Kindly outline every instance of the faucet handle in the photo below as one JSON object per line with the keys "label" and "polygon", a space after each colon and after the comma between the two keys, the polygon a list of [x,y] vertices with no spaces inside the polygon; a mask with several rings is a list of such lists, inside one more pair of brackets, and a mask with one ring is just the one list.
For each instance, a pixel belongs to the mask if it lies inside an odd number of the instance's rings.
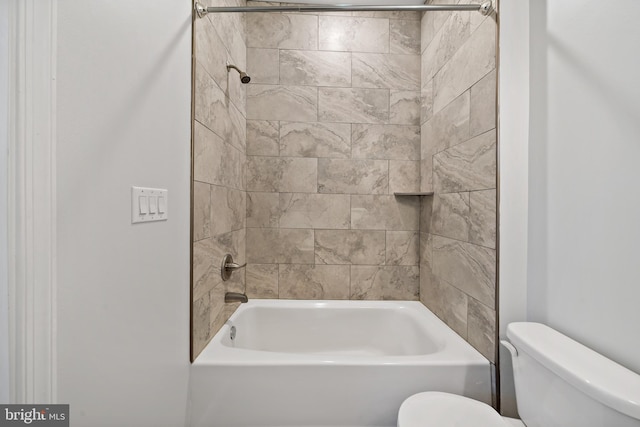
{"label": "faucet handle", "polygon": [[231,263],[226,263],[224,268],[233,271],[244,267],[248,264],[245,263],[241,265],[238,264],[234,262],[229,262]]}
{"label": "faucet handle", "polygon": [[233,258],[231,254],[226,254],[223,258],[221,268],[221,276],[224,281],[228,280],[233,272],[238,269],[245,267],[246,263],[241,265],[234,262]]}

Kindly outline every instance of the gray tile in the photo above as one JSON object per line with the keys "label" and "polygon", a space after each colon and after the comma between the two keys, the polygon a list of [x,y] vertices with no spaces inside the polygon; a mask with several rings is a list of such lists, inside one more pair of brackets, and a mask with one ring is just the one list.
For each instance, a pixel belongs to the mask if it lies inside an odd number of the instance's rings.
{"label": "gray tile", "polygon": [[208,293],[193,302],[192,307],[192,349],[194,354],[199,354],[206,346],[212,336],[210,333],[210,307],[209,296]]}
{"label": "gray tile", "polygon": [[278,84],[280,80],[279,65],[279,49],[247,48],[247,73],[251,78],[251,84]]}
{"label": "gray tile", "polygon": [[416,231],[386,231],[386,244],[385,261],[386,265],[418,265],[419,261],[419,233]]}
{"label": "gray tile", "polygon": [[352,127],[352,158],[380,159],[415,160],[420,160],[420,130],[418,126],[393,125],[370,125],[354,124]]}
{"label": "gray tile", "polygon": [[389,123],[393,124],[410,125],[420,125],[420,106],[421,101],[420,92],[414,91],[390,90]]}
{"label": "gray tile", "polygon": [[469,191],[496,188],[496,150],[495,129],[468,141],[457,145],[439,153],[434,156],[434,184],[436,191],[443,192]]}
{"label": "gray tile", "polygon": [[[421,48],[423,52],[435,35],[453,12],[438,12],[436,13],[425,13],[421,22]],[[458,0],[442,0],[437,2],[439,4],[453,4],[458,3]]]}
{"label": "gray tile", "polygon": [[492,363],[495,363],[495,345],[496,323],[496,311],[490,308],[470,297],[468,307],[468,324],[467,326],[469,343],[475,348]]}
{"label": "gray tile", "polygon": [[271,157],[247,156],[247,190],[252,191],[275,192],[279,191],[286,192],[302,192],[315,193],[317,189],[317,172],[318,168],[317,163],[318,160],[314,158],[303,158],[283,157],[279,158]]}
{"label": "gray tile", "polygon": [[251,299],[262,299],[266,298],[273,299],[278,299],[278,264],[248,264],[246,268],[246,295]]}
{"label": "gray tile", "polygon": [[462,44],[468,40],[471,34],[470,25],[470,15],[467,11],[460,13],[452,13],[439,31],[435,34],[433,39],[430,44],[426,47],[422,56],[422,80],[425,81],[431,80],[444,64],[449,61]]}
{"label": "gray tile", "polygon": [[318,88],[318,115],[319,121],[328,122],[353,123],[386,123],[389,118],[389,102],[390,94],[388,89],[337,88]]}
{"label": "gray tile", "polygon": [[264,264],[281,263],[314,263],[314,245],[313,230],[301,229],[248,228],[247,229],[247,262],[252,263]]}
{"label": "gray tile", "polygon": [[419,268],[416,266],[361,266],[353,265],[351,268],[351,299],[378,300],[418,300],[419,296]]}
{"label": "gray tile", "polygon": [[212,78],[223,91],[227,91],[227,75],[226,62],[228,55],[226,48],[209,20],[205,19],[194,22],[195,37],[194,44],[195,56],[197,61]]}
{"label": "gray tile", "polygon": [[420,203],[420,208],[419,229],[421,233],[431,233],[431,227],[433,212],[433,208],[434,196],[428,196],[426,197],[422,197]]}
{"label": "gray tile", "polygon": [[420,20],[406,20],[394,19],[389,21],[390,23],[390,53],[397,54],[411,54],[418,55],[421,53],[420,48]]}
{"label": "gray tile", "polygon": [[295,86],[267,85],[250,84],[247,89],[247,119],[275,120],[304,121],[316,121],[318,114],[318,97],[317,88],[313,87]]}
{"label": "gray tile", "polygon": [[470,222],[469,241],[476,244],[492,248],[496,248],[496,190],[486,190],[484,191],[476,191],[470,193]]}
{"label": "gray tile", "polygon": [[349,228],[350,222],[350,199],[348,195],[326,194],[284,193],[280,193],[279,197],[280,227],[287,228],[341,229],[345,229]]}
{"label": "gray tile", "polygon": [[420,90],[420,57],[416,55],[404,55],[361,53],[354,53],[352,61],[352,77],[353,87],[378,88],[384,88],[402,90]]}
{"label": "gray tile", "polygon": [[351,229],[358,229],[386,230],[403,231],[413,231],[418,230],[420,204],[417,197],[395,197],[392,195],[353,195],[351,198]]}
{"label": "gray tile", "polygon": [[422,124],[429,120],[433,115],[433,80],[429,80],[428,82],[422,82],[422,86],[420,96],[420,124]]}
{"label": "gray tile", "polygon": [[228,232],[245,228],[246,208],[246,193],[242,191],[214,185],[211,185],[211,217],[210,221],[211,227],[211,235],[223,234]]}
{"label": "gray tile", "polygon": [[468,241],[469,237],[470,223],[470,216],[469,193],[446,193],[436,194],[433,198],[433,210],[431,222],[430,232],[442,236],[464,241]]}
{"label": "gray tile", "polygon": [[[239,14],[229,13],[225,14],[219,13],[213,13],[206,16],[220,37],[230,55],[232,62],[244,70],[246,67],[246,45],[245,41],[246,27],[246,20],[244,14]],[[221,2],[223,6],[239,6],[241,2],[235,1],[226,1]],[[220,6],[219,2],[217,5]]]}
{"label": "gray tile", "polygon": [[351,85],[351,53],[319,51],[280,50],[280,78],[282,84],[293,85],[320,86],[347,87]]}
{"label": "gray tile", "polygon": [[356,230],[315,230],[315,264],[358,264],[373,265],[384,264],[385,254],[385,235],[384,231]]}
{"label": "gray tile", "polygon": [[447,282],[460,290],[492,308],[495,303],[496,255],[495,250],[438,236],[433,236],[433,271],[438,278]]}
{"label": "gray tile", "polygon": [[496,62],[496,22],[487,18],[473,34],[441,69],[434,78],[434,111],[438,111],[454,99],[467,90],[489,72],[495,68]]}
{"label": "gray tile", "polygon": [[193,190],[193,242],[210,237],[210,213],[211,209],[210,194],[210,185],[196,181],[195,180]]}
{"label": "gray tile", "polygon": [[475,136],[495,128],[496,126],[496,100],[497,96],[496,89],[496,71],[493,70],[471,88],[470,129],[470,135]]}
{"label": "gray tile", "polygon": [[247,120],[247,141],[246,154],[254,156],[279,156],[279,121]]}
{"label": "gray tile", "polygon": [[265,228],[274,227],[278,227],[280,214],[279,207],[279,194],[274,192],[273,193],[261,192],[247,192],[247,203],[246,226],[250,228],[261,227]]}
{"label": "gray tile", "polygon": [[247,181],[246,185],[247,191],[275,192],[279,191],[281,174],[281,159],[276,157],[247,156]]}
{"label": "gray tile", "polygon": [[314,157],[347,158],[351,156],[351,125],[344,123],[315,123],[293,122],[281,122],[280,133],[280,151],[283,156],[304,157]]}
{"label": "gray tile", "polygon": [[469,91],[467,91],[457,98],[450,104],[436,114],[428,121],[423,125],[422,130],[423,141],[422,150],[422,158],[425,159],[445,149],[458,144],[469,139],[469,123],[470,101]]}
{"label": "gray tile", "polygon": [[324,159],[318,159],[318,193],[325,193],[352,194],[386,194],[388,189],[388,162],[379,160],[341,159]]}
{"label": "gray tile", "polygon": [[353,17],[325,16],[319,16],[319,49],[333,51],[364,52],[370,52],[389,53],[389,19],[384,19]]}
{"label": "gray tile", "polygon": [[239,189],[244,189],[245,161],[245,156],[237,149],[229,144],[225,143],[220,137],[196,121],[194,124],[194,180]]}
{"label": "gray tile", "polygon": [[192,293],[194,301],[208,294],[211,289],[222,282],[220,275],[220,268],[219,263],[215,258],[217,252],[211,239],[205,239],[193,243],[193,253],[192,270],[193,278]]}
{"label": "gray tile", "polygon": [[420,12],[406,11],[352,11],[352,16],[360,17],[379,18],[384,18],[397,20],[410,21],[418,21],[419,23],[421,17]]}
{"label": "gray tile", "polygon": [[247,46],[254,48],[306,49],[309,50],[314,50],[318,48],[318,17],[313,15],[293,14],[267,13],[249,13],[247,16]]}
{"label": "gray tile", "polygon": [[280,298],[296,299],[309,299],[313,300],[324,299],[349,299],[349,266],[329,265],[295,265],[279,264],[279,294]]}
{"label": "gray tile", "polygon": [[393,194],[395,192],[416,192],[420,191],[420,161],[415,161],[389,160],[389,194]]}
{"label": "gray tile", "polygon": [[420,160],[420,191],[428,192],[429,191],[433,191],[433,173],[432,175],[433,167],[433,161],[431,155],[427,159]]}

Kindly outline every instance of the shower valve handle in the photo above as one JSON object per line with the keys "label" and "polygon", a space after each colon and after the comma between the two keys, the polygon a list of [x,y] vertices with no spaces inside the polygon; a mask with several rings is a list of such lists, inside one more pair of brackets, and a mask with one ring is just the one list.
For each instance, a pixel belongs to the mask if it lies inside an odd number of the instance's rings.
{"label": "shower valve handle", "polygon": [[221,276],[224,281],[228,280],[231,276],[234,271],[246,266],[246,263],[242,264],[235,263],[231,254],[226,254],[223,258],[221,266]]}

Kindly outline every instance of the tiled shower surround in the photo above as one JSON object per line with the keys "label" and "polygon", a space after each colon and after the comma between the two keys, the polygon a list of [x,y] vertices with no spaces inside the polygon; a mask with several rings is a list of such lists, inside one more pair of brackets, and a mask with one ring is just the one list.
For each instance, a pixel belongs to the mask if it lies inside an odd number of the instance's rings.
{"label": "tiled shower surround", "polygon": [[[194,144],[193,353],[195,357],[237,306],[223,304],[224,291],[245,291],[250,298],[421,300],[488,357],[486,333],[493,343],[495,270],[495,136],[488,131],[495,128],[495,104],[494,46],[492,68],[477,78],[476,62],[487,59],[472,50],[468,58],[455,58],[479,30],[487,42],[486,27],[496,23],[479,15],[440,12],[424,15],[407,12],[340,12],[332,13],[259,13],[209,16],[196,22],[196,79]],[[248,266],[223,283],[219,277],[220,260],[226,251]],[[226,75],[225,58],[244,69],[242,50],[246,49],[246,70],[252,79],[250,85],[240,85],[237,74]],[[435,199],[412,196],[394,196],[393,192],[413,192],[435,189]],[[478,279],[461,284],[477,268],[483,275],[482,299],[476,293]],[[466,202],[466,211],[457,212],[455,194]],[[453,74],[448,79],[440,75],[448,67]]]}

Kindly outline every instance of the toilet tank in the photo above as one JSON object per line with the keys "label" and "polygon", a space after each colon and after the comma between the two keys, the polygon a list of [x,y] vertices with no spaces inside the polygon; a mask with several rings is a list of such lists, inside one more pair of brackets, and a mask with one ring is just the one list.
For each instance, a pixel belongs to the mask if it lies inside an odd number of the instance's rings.
{"label": "toilet tank", "polygon": [[524,322],[508,324],[507,335],[517,354],[511,348],[518,411],[523,422],[529,427],[615,427],[640,426],[640,376],[547,326],[537,323]]}

